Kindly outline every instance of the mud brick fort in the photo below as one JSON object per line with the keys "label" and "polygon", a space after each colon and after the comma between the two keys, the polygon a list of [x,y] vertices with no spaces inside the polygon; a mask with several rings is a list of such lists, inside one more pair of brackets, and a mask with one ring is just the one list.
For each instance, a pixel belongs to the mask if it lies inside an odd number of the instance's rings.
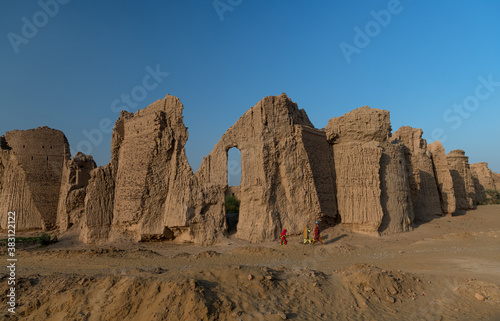
{"label": "mud brick fort", "polygon": [[486,163],[470,164],[463,150],[453,150],[447,154],[439,141],[427,145],[421,129],[403,127],[392,134],[389,112],[365,106],[330,120],[324,129],[315,129],[305,111],[284,94],[266,97],[251,108],[225,133],[195,173],[188,163],[184,147],[189,136],[182,117],[183,106],[178,98],[170,95],[133,114],[123,111],[116,122],[112,136],[110,164],[97,168],[92,156],[78,153],[71,158],[68,141],[61,131],[44,127],[22,131],[10,131],[0,138],[0,227],[5,230],[8,211],[17,211],[17,230],[57,230],[62,233],[71,228],[78,228],[82,242],[99,244],[119,239],[138,241],[169,239],[210,245],[228,234],[225,207],[225,196],[228,190],[227,169],[228,150],[236,146],[241,152],[242,175],[238,193],[241,202],[236,237],[254,242],[277,239],[282,229],[286,228],[289,234],[301,234],[305,225],[319,219],[325,227],[341,224],[354,231],[375,235],[399,233],[411,230],[414,223],[470,210],[487,199],[486,190],[500,190],[500,175],[489,170]]}

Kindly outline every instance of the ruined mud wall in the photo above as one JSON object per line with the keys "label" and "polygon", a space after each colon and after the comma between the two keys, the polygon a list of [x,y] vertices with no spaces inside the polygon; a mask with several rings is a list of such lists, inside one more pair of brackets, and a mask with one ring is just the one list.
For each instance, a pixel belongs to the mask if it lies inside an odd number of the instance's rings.
{"label": "ruined mud wall", "polygon": [[[2,159],[4,170],[2,181],[2,191],[0,196],[1,202],[0,209],[3,215],[9,211],[16,211],[18,221],[17,230],[39,228],[51,230],[57,227],[57,212],[63,167],[69,156],[69,146],[66,138],[62,132],[46,127],[22,131],[18,130],[7,132],[3,140]],[[2,220],[2,226],[6,220]]]}
{"label": "ruined mud wall", "polygon": [[408,175],[410,182],[412,201],[414,208],[414,214],[415,220],[424,221],[428,221],[432,219],[437,215],[443,215],[440,196],[435,175],[431,152],[427,148],[427,141],[422,138],[423,130],[406,126],[401,128],[393,134],[392,138],[401,141],[405,146],[405,155],[407,166]]}
{"label": "ruined mud wall", "polygon": [[414,215],[410,190],[410,182],[409,175],[407,175],[404,149],[401,143],[394,142],[382,144],[383,150],[380,164],[381,168],[380,172],[381,182],[381,203],[384,214],[381,225],[378,230],[379,234],[391,234],[409,231],[413,228],[411,226],[414,219]]}
{"label": "ruined mud wall", "polygon": [[410,230],[413,216],[411,205],[409,184],[405,169],[406,164],[402,144],[393,144],[388,141],[391,134],[390,116],[388,111],[375,109],[365,106],[342,116],[330,119],[326,128],[327,137],[333,148],[337,194],[338,212],[344,225],[356,231],[372,234],[401,232]]}
{"label": "ruined mud wall", "polygon": [[484,188],[500,188],[500,175],[493,173],[482,163],[473,165],[471,170],[464,152],[457,150],[446,155],[440,142],[427,145],[421,130],[403,127],[392,136],[389,112],[365,106],[342,116],[331,119],[324,130],[315,129],[302,109],[283,94],[266,97],[251,108],[224,134],[195,174],[189,165],[184,148],[188,135],[182,116],[183,107],[178,98],[168,95],[136,113],[122,112],[114,127],[111,144],[111,163],[97,168],[91,156],[78,153],[70,161],[68,144],[62,132],[44,127],[33,130],[9,132],[0,138],[0,218],[5,229],[7,211],[16,211],[18,215],[18,230],[35,229],[53,229],[58,226],[63,232],[73,225],[81,226],[80,238],[86,243],[114,242],[122,239],[140,241],[159,239],[174,239],[201,244],[211,244],[228,234],[225,209],[225,197],[227,190],[227,151],[234,146],[241,151],[242,175],[239,191],[240,210],[236,236],[254,242],[276,239],[285,227],[289,234],[301,234],[305,224],[310,226],[319,218],[325,226],[332,226],[338,216],[343,224],[353,230],[373,234],[391,234],[410,230],[414,219],[428,219],[438,214],[470,209],[484,198]]}
{"label": "ruined mud wall", "polygon": [[166,177],[173,146],[176,142],[171,134],[174,124],[169,124],[169,113],[174,112],[166,109],[164,104],[157,102],[146,109],[138,112],[123,122],[123,139],[120,146],[116,179],[114,212],[113,225],[131,230],[140,228],[141,220],[145,219],[148,212],[152,215],[147,220],[156,220],[156,226],[161,227],[165,198],[168,193],[166,182]]}
{"label": "ruined mud wall", "polygon": [[190,181],[194,178],[185,155],[184,146],[187,139],[187,131],[182,121],[182,105],[176,97],[168,95],[164,99],[156,101],[147,108],[134,113],[123,112],[115,125],[112,140],[112,162],[105,167],[94,170],[87,191],[85,206],[84,232],[81,238],[86,242],[112,241],[124,237],[130,238],[136,241],[157,238],[169,238],[174,237],[166,226],[189,226]]}
{"label": "ruined mud wall", "polygon": [[496,185],[494,176],[492,171],[488,168],[488,164],[484,162],[472,164],[470,166],[473,182],[474,180],[475,193],[475,197],[478,203],[482,203],[491,197],[486,193],[486,190],[496,190]]}
{"label": "ruined mud wall", "polygon": [[453,180],[451,175],[446,156],[445,151],[440,141],[435,142],[430,144],[429,143],[428,148],[432,155],[432,159],[434,168],[434,171],[440,195],[442,211],[446,214],[451,215],[456,212],[456,201],[455,192],[453,184]]}
{"label": "ruined mud wall", "polygon": [[468,162],[468,158],[463,150],[454,150],[446,155],[451,175],[452,177],[456,200],[456,207],[457,211],[466,211],[474,208],[475,196],[475,188],[471,173],[470,166]]}
{"label": "ruined mud wall", "polygon": [[71,160],[66,161],[63,168],[57,216],[57,224],[61,232],[64,231],[76,224],[80,223],[84,212],[85,206],[86,187],[87,187],[90,177],[90,173],[96,166],[92,156],[86,155],[78,151]]}
{"label": "ruined mud wall", "polygon": [[102,243],[108,241],[110,232],[112,227],[113,214],[115,190],[114,174],[113,165],[109,164],[103,167],[99,167],[91,171],[91,176],[86,191],[84,215],[81,222],[81,228],[80,239],[84,242],[90,244]]}
{"label": "ruined mud wall", "polygon": [[492,175],[494,179],[495,185],[495,189],[498,191],[500,191],[500,174],[498,173],[493,172]]}
{"label": "ruined mud wall", "polygon": [[[122,115],[116,124],[113,136],[112,164],[107,168],[93,169],[86,196],[83,240],[87,242],[94,240],[113,240],[123,236],[129,236],[136,240],[178,237],[201,244],[208,244],[223,236],[227,229],[224,204],[227,187],[227,150],[233,147],[240,148],[242,159],[242,180],[240,188],[240,213],[237,236],[252,241],[274,240],[284,227],[291,233],[301,233],[305,224],[311,225],[317,219],[322,218],[334,220],[336,212],[336,207],[332,164],[325,133],[314,129],[303,111],[285,95],[274,97],[266,97],[246,113],[226,132],[210,154],[205,157],[195,176],[187,161],[184,148],[188,135],[182,120],[182,105],[176,97],[169,96],[134,114]],[[104,210],[100,204],[106,204]]]}
{"label": "ruined mud wall", "polygon": [[[255,242],[274,239],[279,236],[282,229],[286,228],[290,234],[301,234],[306,224],[311,226],[316,219],[333,220],[336,214],[335,193],[333,183],[331,157],[328,152],[328,144],[324,133],[313,128],[304,111],[299,109],[284,93],[283,95],[266,97],[248,111],[225,133],[209,155],[205,157],[196,175],[200,182],[208,182],[217,186],[227,186],[227,151],[234,146],[241,151],[242,167],[242,175],[240,189],[240,212],[236,236]],[[319,158],[310,164],[313,157]]]}
{"label": "ruined mud wall", "polygon": [[382,148],[375,142],[369,143],[350,142],[333,146],[334,153],[336,176],[338,210],[342,224],[356,231],[371,233],[376,233],[382,222],[384,213],[381,205],[380,172],[380,162],[382,154]]}
{"label": "ruined mud wall", "polygon": [[26,179],[26,176],[12,151],[6,150],[0,150],[0,225],[2,229],[7,229],[7,213],[11,211],[16,212],[16,230],[19,231],[33,229],[42,229],[42,224],[41,215],[36,206]]}
{"label": "ruined mud wall", "polygon": [[335,174],[335,168],[332,148],[326,138],[326,132],[315,129],[308,126],[299,126],[302,133],[302,141],[306,152],[313,177],[319,203],[321,209],[321,213],[325,213],[322,220],[326,223],[333,224],[332,219],[336,217],[337,209]]}

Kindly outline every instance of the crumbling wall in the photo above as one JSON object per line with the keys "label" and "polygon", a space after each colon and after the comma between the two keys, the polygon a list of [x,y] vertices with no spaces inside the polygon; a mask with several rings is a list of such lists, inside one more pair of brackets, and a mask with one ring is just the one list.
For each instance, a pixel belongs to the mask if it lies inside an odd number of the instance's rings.
{"label": "crumbling wall", "polygon": [[356,231],[372,234],[384,234],[401,232],[410,230],[413,217],[413,211],[411,206],[409,182],[405,169],[406,164],[403,152],[403,144],[388,142],[391,135],[390,113],[386,111],[372,108],[367,106],[357,109],[340,117],[330,119],[326,128],[328,140],[333,146],[337,192],[338,212],[343,224]]}
{"label": "crumbling wall", "polygon": [[500,174],[498,173],[492,172],[492,175],[494,179],[495,185],[495,189],[498,191],[500,191]]}
{"label": "crumbling wall", "polygon": [[404,146],[400,143],[394,142],[387,142],[382,144],[383,152],[380,163],[381,193],[381,203],[384,214],[381,225],[378,230],[380,234],[391,234],[408,231],[412,229],[411,225],[414,219],[414,215],[410,190],[410,180],[407,174]]}
{"label": "crumbling wall", "polygon": [[[124,121],[134,115],[126,111],[122,111],[114,126],[111,143],[111,159],[110,163],[103,167],[97,167],[90,172],[90,178],[87,185],[84,206],[84,214],[81,223],[81,229],[80,238],[83,242],[91,244],[98,244],[103,243],[109,240],[113,222],[115,198],[115,184],[119,159],[120,148],[124,138]],[[117,233],[118,237],[122,233]]]}
{"label": "crumbling wall", "polygon": [[[301,234],[305,224],[312,225],[316,219],[333,220],[336,214],[336,208],[333,172],[329,148],[324,132],[315,130],[303,110],[299,110],[296,104],[284,95],[266,97],[249,110],[225,133],[209,155],[205,157],[196,175],[200,184],[210,184],[227,189],[227,151],[234,146],[241,150],[242,172],[240,191],[240,204],[239,221],[236,236],[253,242],[276,239],[283,228],[287,228],[289,234]],[[309,161],[316,156],[320,158],[313,162]]]}
{"label": "crumbling wall", "polygon": [[336,177],[338,212],[340,216],[342,224],[351,229],[356,231],[370,233],[377,233],[382,221],[384,214],[381,202],[381,196],[380,165],[382,154],[382,149],[377,142],[370,142],[366,143],[356,142],[347,142],[333,146],[334,153]]}
{"label": "crumbling wall", "polygon": [[426,221],[433,219],[437,215],[442,215],[443,212],[432,160],[432,154],[427,148],[427,141],[422,138],[423,131],[420,129],[412,128],[408,126],[404,126],[394,133],[392,138],[401,141],[405,146],[405,156],[408,167],[408,175],[410,178],[410,185],[412,192],[412,201],[414,208],[414,212],[415,220]]}
{"label": "crumbling wall", "polygon": [[[136,240],[145,240],[163,238],[177,238],[202,244],[212,243],[226,233],[225,194],[227,188],[227,150],[233,147],[240,148],[242,160],[242,179],[240,187],[241,200],[237,237],[253,241],[271,240],[277,238],[284,227],[292,234],[301,234],[304,226],[322,218],[333,221],[336,211],[332,158],[324,132],[314,129],[303,111],[284,94],[276,97],[266,97],[243,115],[222,137],[210,154],[205,157],[198,171],[194,175],[187,161],[184,148],[188,135],[182,120],[182,105],[176,97],[168,96],[133,114],[123,114],[115,125],[112,144],[112,166],[108,169],[97,169],[92,172],[92,178],[87,189],[83,240],[104,239],[114,240],[122,236],[129,236]],[[105,211],[98,206],[102,203],[107,204]]]}
{"label": "crumbling wall", "polygon": [[451,175],[452,177],[456,200],[456,207],[457,211],[466,211],[474,208],[475,196],[475,188],[471,173],[470,166],[468,162],[468,158],[463,150],[454,150],[446,155]]}
{"label": "crumbling wall", "polygon": [[111,163],[103,167],[98,167],[90,172],[90,178],[86,189],[85,206],[85,212],[81,223],[82,229],[80,235],[80,239],[84,242],[90,244],[98,244],[107,241],[112,227],[115,190],[114,173],[115,171]]}
{"label": "crumbling wall", "polygon": [[471,164],[470,167],[475,189],[475,198],[478,203],[481,203],[485,201],[490,198],[488,194],[487,196],[486,190],[496,190],[496,186],[494,177],[492,171],[488,168],[488,164],[484,162],[479,163]]}
{"label": "crumbling wall", "polygon": [[446,157],[445,150],[440,141],[435,142],[428,145],[429,152],[431,151],[435,175],[440,195],[442,209],[444,214],[452,215],[456,210],[456,201],[455,192],[453,184],[453,180],[448,166],[448,162]]}
{"label": "crumbling wall", "polygon": [[335,167],[332,148],[326,138],[326,132],[323,130],[318,130],[305,125],[298,128],[302,131],[302,141],[307,154],[319,202],[322,213],[331,213],[323,216],[323,222],[333,224],[332,219],[336,217],[337,209],[335,174]]}
{"label": "crumbling wall", "polygon": [[125,238],[140,241],[156,239],[174,239],[210,245],[228,232],[225,209],[225,195],[228,190],[227,177],[227,151],[235,146],[241,151],[242,175],[239,191],[240,209],[236,237],[255,242],[276,239],[285,227],[290,234],[301,234],[304,227],[319,219],[326,225],[332,225],[338,214],[342,223],[353,230],[373,234],[391,234],[410,230],[413,219],[427,219],[438,214],[470,209],[481,200],[480,187],[500,187],[500,177],[479,163],[470,168],[464,151],[455,150],[445,156],[441,143],[430,144],[428,149],[421,130],[403,126],[391,139],[390,113],[386,111],[364,107],[330,120],[325,130],[315,129],[304,112],[284,94],[266,97],[251,108],[224,134],[195,174],[188,163],[184,147],[188,137],[182,114],[183,107],[178,98],[169,95],[134,114],[123,111],[114,126],[111,147],[111,163],[97,169],[92,157],[79,153],[70,161],[68,141],[61,132],[44,127],[33,130],[9,132],[0,139],[0,226],[4,228],[8,211],[17,211],[17,230],[42,228],[52,229],[59,225],[63,231],[80,221],[81,225],[80,238],[87,243],[101,243]]}
{"label": "crumbling wall", "polygon": [[7,216],[8,212],[16,212],[16,230],[19,231],[42,228],[42,222],[41,215],[34,203],[34,199],[29,188],[25,174],[13,153],[7,150],[0,150],[0,227],[7,230]]}
{"label": "crumbling wall", "polygon": [[[164,99],[156,101],[147,108],[134,113],[123,112],[115,125],[112,140],[112,157],[109,168],[97,169],[93,183],[89,184],[85,208],[87,234],[112,241],[122,237],[128,237],[136,241],[175,237],[172,230],[178,227],[184,230],[188,226],[195,210],[190,207],[191,195],[199,191],[194,185],[194,176],[185,156],[184,147],[187,137],[187,130],[182,121],[182,105],[176,97],[168,95]],[[93,198],[101,199],[104,190],[114,197],[105,196],[108,207],[102,223],[97,218],[101,213]],[[212,233],[207,238],[218,237]],[[104,224],[107,228],[100,228],[99,224]]]}
{"label": "crumbling wall", "polygon": [[17,230],[39,228],[50,230],[56,228],[57,218],[57,210],[64,162],[69,158],[69,146],[66,138],[62,132],[46,127],[22,131],[18,130],[7,132],[2,142],[3,150],[3,161],[5,169],[1,199],[2,214],[11,211],[16,211],[17,217]]}
{"label": "crumbling wall", "polygon": [[[161,223],[161,215],[163,214],[164,198],[168,192],[165,185],[165,169],[169,160],[172,137],[168,137],[167,111],[154,104],[147,109],[139,111],[131,117],[124,120],[124,133],[118,157],[118,163],[115,190],[114,225],[126,228],[130,226],[136,227],[144,217],[145,211],[149,211],[158,219],[157,223]],[[158,166],[161,161],[164,165]]]}
{"label": "crumbling wall", "polygon": [[[176,97],[168,95],[163,99],[155,102],[145,109],[134,114],[123,112],[115,125],[112,140],[112,158],[107,167],[94,170],[87,191],[85,206],[84,232],[82,238],[86,242],[112,241],[123,237],[137,241],[141,240],[164,239],[179,237],[202,244],[211,242],[223,235],[225,226],[224,201],[214,196],[223,195],[224,190],[198,184],[188,163],[184,148],[188,135],[182,120],[182,105]],[[215,219],[217,222],[212,230],[200,228],[211,225]],[[214,210],[218,215],[212,218]],[[105,209],[98,204],[106,204]]]}
{"label": "crumbling wall", "polygon": [[62,174],[62,179],[57,216],[57,224],[61,232],[66,230],[75,224],[79,224],[82,218],[85,208],[85,204],[86,188],[91,177],[90,173],[96,166],[92,156],[86,155],[78,151],[73,158],[65,162]]}

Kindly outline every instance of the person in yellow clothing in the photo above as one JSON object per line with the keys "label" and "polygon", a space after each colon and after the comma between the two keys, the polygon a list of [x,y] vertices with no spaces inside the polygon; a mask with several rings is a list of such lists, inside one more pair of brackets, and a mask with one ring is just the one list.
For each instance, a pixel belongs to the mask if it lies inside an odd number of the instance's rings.
{"label": "person in yellow clothing", "polygon": [[312,241],[310,235],[311,230],[308,229],[307,225],[305,226],[304,235],[304,244],[311,243]]}

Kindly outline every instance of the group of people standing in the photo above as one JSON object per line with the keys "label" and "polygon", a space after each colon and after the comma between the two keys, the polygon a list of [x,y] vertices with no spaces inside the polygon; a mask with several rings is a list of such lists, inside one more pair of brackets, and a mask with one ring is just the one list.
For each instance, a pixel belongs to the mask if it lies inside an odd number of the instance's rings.
{"label": "group of people standing", "polygon": [[[304,235],[304,244],[311,243],[309,244],[313,244],[318,241],[319,241],[322,246],[323,244],[322,239],[320,235],[320,231],[319,226],[320,221],[315,221],[315,226],[313,239],[311,240],[310,234],[311,230],[308,229],[307,225],[305,226]],[[280,245],[286,245],[288,242],[286,238],[286,234],[287,230],[285,229],[284,229],[281,234],[280,241]]]}

